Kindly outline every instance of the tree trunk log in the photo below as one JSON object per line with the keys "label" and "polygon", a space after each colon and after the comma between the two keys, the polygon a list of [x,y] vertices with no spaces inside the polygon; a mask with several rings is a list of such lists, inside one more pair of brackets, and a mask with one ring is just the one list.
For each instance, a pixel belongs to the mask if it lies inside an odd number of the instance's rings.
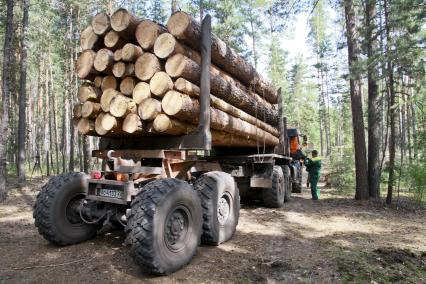
{"label": "tree trunk log", "polygon": [[110,108],[110,104],[113,98],[119,95],[121,95],[120,92],[119,92],[114,89],[106,89],[103,93],[100,100],[101,107],[104,112],[109,112]]}
{"label": "tree trunk log", "polygon": [[113,51],[115,51],[122,48],[125,44],[125,42],[116,31],[110,31],[105,35],[104,40],[104,45],[109,49]]}
{"label": "tree trunk log", "polygon": [[[211,102],[213,107],[223,111],[233,116],[237,117],[254,125],[270,133],[275,136],[279,135],[278,129],[266,123],[231,105],[223,100],[216,97],[212,95],[210,95]],[[200,93],[200,88],[192,83],[182,78],[180,78],[175,81],[174,88],[178,91],[182,93],[186,94],[192,97],[199,97]]]}
{"label": "tree trunk log", "polygon": [[101,88],[103,77],[101,76],[96,76],[94,80],[94,86],[97,88]]}
{"label": "tree trunk log", "polygon": [[[227,46],[224,42],[214,35],[212,35],[212,46],[211,51],[212,56],[211,60],[216,65],[242,82],[247,86],[253,85],[257,93],[264,95],[268,101],[274,104],[278,102],[277,92],[270,82],[266,81],[245,59],[232,49]],[[177,12],[171,16],[167,24],[168,29],[171,34],[196,50],[200,50],[201,36],[201,26],[189,15],[184,12]]]}
{"label": "tree trunk log", "polygon": [[117,89],[118,87],[118,83],[115,77],[110,75],[108,75],[103,78],[101,86],[101,90],[104,91],[108,89]]}
{"label": "tree trunk log", "polygon": [[102,124],[103,118],[105,115],[105,113],[100,113],[97,117],[95,121],[95,129],[96,133],[100,136],[104,136],[108,134],[109,131],[103,128]]}
{"label": "tree trunk log", "polygon": [[[271,134],[247,122],[232,116],[220,110],[211,107],[211,128],[214,129],[231,133],[241,136],[246,136],[252,139],[258,139],[261,144],[265,141],[266,145],[274,146],[278,144],[278,138]],[[169,91],[162,100],[162,109],[167,115],[175,117],[180,120],[192,123],[198,123],[198,116],[200,109],[198,101],[189,97],[188,95],[182,94],[176,91]]]}
{"label": "tree trunk log", "polygon": [[82,104],[80,103],[78,103],[74,105],[73,110],[73,118],[76,119],[80,119],[82,116],[82,112],[81,114],[82,108]]}
{"label": "tree trunk log", "polygon": [[160,71],[161,71],[161,65],[158,59],[154,54],[147,52],[146,51],[143,55],[138,58],[135,64],[135,73],[136,77],[142,81],[147,81],[151,79],[154,74]]}
{"label": "tree trunk log", "polygon": [[173,89],[173,82],[169,75],[165,72],[161,71],[156,73],[155,74],[151,79],[149,84],[151,93],[159,97],[163,97],[166,92],[172,89]]}
{"label": "tree trunk log", "polygon": [[130,63],[118,62],[116,62],[113,67],[112,71],[114,76],[118,78],[121,78],[129,76],[133,76],[134,74],[135,69],[134,64]]}
{"label": "tree trunk log", "polygon": [[120,89],[121,93],[127,96],[131,96],[135,87],[136,83],[136,79],[133,77],[127,77],[123,79],[120,85]]}
{"label": "tree trunk log", "polygon": [[112,68],[114,63],[114,55],[112,51],[108,49],[104,48],[97,52],[94,63],[94,68],[98,71],[104,73],[109,74],[112,72]]}
{"label": "tree trunk log", "polygon": [[[255,98],[259,96],[253,96],[245,92],[233,84],[227,81],[218,75],[211,74],[211,90],[212,94],[224,100],[234,106],[245,111],[254,116],[256,116],[261,120],[273,126],[278,124],[279,117],[277,109],[267,102],[265,101],[259,101]],[[173,78],[182,77],[196,84],[199,82],[200,74],[201,73],[200,66],[194,61],[180,54],[176,54],[168,59],[166,63],[166,72]]]}
{"label": "tree trunk log", "polygon": [[89,75],[98,73],[94,67],[95,58],[96,56],[96,52],[92,50],[84,50],[80,55],[77,60],[76,64],[76,68],[77,74],[80,79],[84,79],[88,77]]}
{"label": "tree trunk log", "polygon": [[138,42],[141,47],[145,50],[151,50],[153,47],[157,38],[163,33],[167,32],[167,29],[163,26],[159,24],[149,20],[143,20],[138,26],[135,33],[137,42]]}
{"label": "tree trunk log", "polygon": [[122,49],[117,49],[116,51],[115,49],[114,56],[114,61],[116,61],[117,62],[122,60]]}
{"label": "tree trunk log", "polygon": [[144,133],[143,124],[140,117],[137,114],[131,113],[127,115],[123,122],[122,130],[127,133],[131,134]]}
{"label": "tree trunk log", "polygon": [[94,33],[92,26],[89,26],[81,32],[80,39],[80,46],[83,51],[88,50],[97,50],[103,47],[102,41],[97,34]]}
{"label": "tree trunk log", "polygon": [[83,83],[79,88],[77,96],[80,102],[83,103],[87,101],[89,101],[98,102],[100,98],[102,93],[99,89],[95,87],[90,83]]}
{"label": "tree trunk log", "polygon": [[146,120],[150,121],[155,119],[158,114],[161,113],[162,108],[161,107],[161,102],[153,98],[147,98],[140,103],[138,107],[138,113],[142,120]]}
{"label": "tree trunk log", "polygon": [[77,126],[78,129],[81,134],[86,135],[92,135],[96,134],[95,127],[95,122],[94,120],[90,120],[86,118],[81,118],[78,123]]}
{"label": "tree trunk log", "polygon": [[129,41],[130,40],[134,39],[135,32],[138,25],[140,21],[137,17],[126,10],[121,8],[114,12],[112,16],[111,17],[111,23],[112,29],[119,33],[121,37]]}
{"label": "tree trunk log", "polygon": [[101,36],[105,35],[109,30],[111,30],[110,18],[108,14],[104,13],[99,13],[93,17],[91,25],[93,28],[93,32],[98,35]]}
{"label": "tree trunk log", "polygon": [[102,119],[101,124],[103,129],[104,129],[111,132],[119,132],[122,130],[123,120],[118,119],[110,114],[108,113],[104,113]]}
{"label": "tree trunk log", "polygon": [[122,60],[128,62],[135,62],[143,53],[143,52],[142,48],[131,43],[126,43],[122,49],[121,54]]}
{"label": "tree trunk log", "polygon": [[100,103],[99,103],[87,101],[83,104],[81,112],[83,118],[89,118],[93,119],[97,117],[98,114],[102,111]]}
{"label": "tree trunk log", "polygon": [[133,90],[132,97],[136,104],[140,104],[143,100],[151,97],[150,86],[148,83],[144,82],[138,82]]}
{"label": "tree trunk log", "polygon": [[111,100],[109,108],[110,113],[114,116],[118,118],[123,117],[130,113],[136,113],[137,111],[137,107],[134,101],[129,98],[122,95],[117,95]]}

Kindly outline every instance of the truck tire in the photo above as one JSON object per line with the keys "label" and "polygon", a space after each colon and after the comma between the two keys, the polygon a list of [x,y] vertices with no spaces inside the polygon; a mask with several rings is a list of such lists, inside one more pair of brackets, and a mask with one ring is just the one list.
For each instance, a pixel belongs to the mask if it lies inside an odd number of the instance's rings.
{"label": "truck tire", "polygon": [[128,221],[126,229],[127,235],[127,243],[131,246],[130,250],[131,254],[135,260],[145,272],[158,275],[167,275],[179,269],[190,262],[196,251],[200,239],[202,227],[202,211],[200,201],[197,194],[187,182],[175,179],[161,179],[149,183],[139,192],[131,203],[131,209],[128,215]]}
{"label": "truck tire", "polygon": [[198,193],[201,202],[203,214],[203,230],[201,238],[202,243],[216,246],[230,239],[235,233],[239,218],[240,204],[239,190],[232,176],[226,173],[217,171],[213,171],[204,174],[194,182],[194,187]]}
{"label": "truck tire", "polygon": [[284,177],[282,169],[280,166],[274,166],[273,168],[272,181],[272,187],[270,188],[264,188],[262,192],[263,198],[264,203],[266,207],[273,208],[279,208],[283,206],[284,204],[284,197],[285,193],[284,182]]}
{"label": "truck tire", "polygon": [[282,168],[284,179],[284,185],[285,191],[284,198],[284,202],[289,202],[291,198],[292,185],[291,182],[291,175],[289,167],[287,165],[283,165]]}
{"label": "truck tire", "polygon": [[74,173],[67,173],[56,176],[50,179],[37,196],[34,207],[33,216],[35,220],[35,225],[38,229],[39,233],[47,240],[52,243],[58,245],[67,245],[79,243],[95,236],[97,232],[97,226],[86,224],[80,217],[78,210],[78,205],[85,196],[85,187],[87,187],[86,178],[86,174],[73,172]]}

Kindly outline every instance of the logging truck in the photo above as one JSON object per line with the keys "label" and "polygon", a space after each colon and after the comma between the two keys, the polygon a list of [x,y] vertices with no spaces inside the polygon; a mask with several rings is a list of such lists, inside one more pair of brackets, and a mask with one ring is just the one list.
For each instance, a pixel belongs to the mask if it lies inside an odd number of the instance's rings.
{"label": "logging truck", "polygon": [[[265,206],[273,208],[283,207],[284,202],[289,201],[292,190],[298,191],[301,184],[301,168],[291,156],[288,138],[295,130],[288,129],[282,111],[281,93],[274,94],[278,108],[277,116],[271,109],[258,110],[263,121],[223,102],[229,98],[219,92],[222,75],[216,75],[212,64],[212,49],[218,46],[212,40],[210,16],[206,16],[198,30],[191,31],[202,35],[199,44],[199,66],[200,74],[197,100],[185,99],[192,107],[187,117],[193,120],[194,127],[183,127],[183,122],[171,119],[162,113],[155,112],[154,133],[143,132],[142,136],[133,136],[128,133],[142,133],[141,121],[148,112],[136,113],[127,111],[139,104],[134,96],[133,101],[123,95],[115,96],[121,100],[111,100],[109,96],[119,92],[111,88],[105,88],[99,103],[99,94],[91,84],[83,86],[78,96],[81,102],[89,101],[80,107],[79,131],[85,134],[97,133],[100,137],[99,148],[91,155],[102,160],[102,169],[93,171],[88,175],[81,173],[68,173],[51,178],[38,195],[34,209],[35,224],[43,237],[52,243],[59,245],[75,244],[93,238],[101,228],[113,225],[124,229],[131,254],[144,271],[160,275],[172,273],[190,262],[199,244],[218,245],[232,238],[238,223],[241,198],[253,198],[263,200]],[[106,81],[134,71],[119,63],[108,74],[104,64],[95,62],[94,67],[108,75],[98,82],[94,79],[94,85],[110,84]],[[128,52],[120,51],[126,54],[128,61],[136,60],[135,70],[142,61],[157,60],[152,54],[130,46]],[[249,125],[256,132],[240,132],[255,138],[250,140],[232,133],[218,131],[216,127],[227,130],[227,125]],[[173,112],[181,96],[174,97],[174,91],[165,95],[161,104],[162,112]],[[121,132],[108,132],[105,121],[112,121],[125,114],[127,118],[119,123]],[[253,97],[248,96],[242,87],[233,87],[225,94],[250,101]],[[135,79],[121,80],[121,94],[131,93],[135,86]],[[178,80],[169,84],[181,92],[187,86],[186,81]],[[111,58],[113,52],[100,49],[95,56]],[[109,29],[100,28],[102,19],[92,24],[91,29],[105,32]],[[253,87],[268,91],[268,86],[257,79]],[[227,115],[228,124],[224,124],[217,117],[219,110]],[[108,33],[105,37],[105,46],[114,45],[108,41],[118,40]],[[97,116],[95,124],[92,120],[93,109],[105,111]],[[216,63],[226,69],[227,61],[219,58]],[[85,60],[94,53],[90,50],[79,57]],[[91,68],[76,68],[87,73],[82,78],[87,79]],[[172,73],[178,66],[166,74],[158,73],[158,80]],[[170,131],[157,135],[165,124]],[[278,122],[271,125],[273,115],[279,117]],[[211,95],[210,91],[223,96],[218,99]],[[169,59],[166,64],[166,70],[174,62]],[[102,121],[102,129],[98,129],[99,116]],[[92,40],[89,49],[98,44]],[[136,77],[143,81],[143,74]],[[185,115],[173,117],[185,119]],[[138,108],[143,108],[142,99]],[[180,47],[181,53],[188,53]],[[118,111],[123,104],[124,111]],[[151,88],[152,93],[159,88]]]}

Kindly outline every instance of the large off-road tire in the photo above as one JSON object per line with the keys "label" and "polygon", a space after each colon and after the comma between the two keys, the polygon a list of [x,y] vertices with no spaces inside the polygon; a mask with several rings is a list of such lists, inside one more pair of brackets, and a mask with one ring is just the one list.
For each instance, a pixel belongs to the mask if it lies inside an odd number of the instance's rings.
{"label": "large off-road tire", "polygon": [[165,275],[169,274],[179,269],[190,262],[195,253],[200,240],[202,225],[202,211],[200,201],[193,187],[184,181],[173,179],[162,179],[151,182],[142,188],[131,203],[131,209],[128,215],[128,222],[126,227],[127,241],[131,246],[130,251],[135,260],[145,272],[152,274]]}
{"label": "large off-road tire", "polygon": [[240,204],[239,190],[232,176],[226,173],[217,171],[213,171],[204,174],[194,182],[194,187],[198,193],[202,205],[203,215],[203,230],[201,239],[202,243],[212,245],[218,245],[230,239],[235,233],[239,218]]}
{"label": "large off-road tire", "polygon": [[58,245],[68,245],[78,243],[90,239],[96,235],[97,229],[96,225],[90,225],[83,222],[80,217],[78,209],[81,202],[84,197],[85,189],[87,186],[86,175],[82,173],[66,173],[51,178],[48,182],[42,189],[38,195],[34,207],[33,216],[35,220],[35,225],[38,229],[39,233],[47,240],[52,243]]}
{"label": "large off-road tire", "polygon": [[291,180],[291,173],[289,168],[287,165],[283,165],[282,167],[283,175],[283,179],[285,192],[284,197],[284,202],[289,202],[291,198],[292,187]]}
{"label": "large off-road tire", "polygon": [[272,187],[270,188],[265,188],[262,190],[264,205],[270,208],[279,208],[283,206],[284,204],[284,197],[285,193],[284,182],[284,177],[282,169],[280,166],[274,166],[273,168],[272,179]]}

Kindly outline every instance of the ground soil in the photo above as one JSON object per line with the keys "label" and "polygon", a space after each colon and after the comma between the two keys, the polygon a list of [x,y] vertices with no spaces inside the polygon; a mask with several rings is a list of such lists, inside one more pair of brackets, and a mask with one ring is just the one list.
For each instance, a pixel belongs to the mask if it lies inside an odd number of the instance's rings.
{"label": "ground soil", "polygon": [[409,199],[404,199],[399,208],[387,207],[382,204],[354,201],[352,197],[330,189],[323,189],[320,201],[310,201],[308,190],[301,194],[293,194],[292,201],[280,209],[266,209],[259,203],[243,204],[236,234],[230,241],[218,247],[201,246],[191,263],[181,270],[167,277],[155,277],[142,273],[128,253],[128,249],[124,244],[124,233],[117,230],[100,235],[95,239],[75,246],[59,247],[51,245],[38,234],[32,218],[32,204],[43,182],[35,179],[26,190],[11,189],[9,201],[0,205],[0,283],[110,283],[114,282],[131,283],[174,283],[178,282],[199,283],[235,282],[240,283],[379,283],[393,282],[408,283],[426,283],[426,209],[416,205]]}

